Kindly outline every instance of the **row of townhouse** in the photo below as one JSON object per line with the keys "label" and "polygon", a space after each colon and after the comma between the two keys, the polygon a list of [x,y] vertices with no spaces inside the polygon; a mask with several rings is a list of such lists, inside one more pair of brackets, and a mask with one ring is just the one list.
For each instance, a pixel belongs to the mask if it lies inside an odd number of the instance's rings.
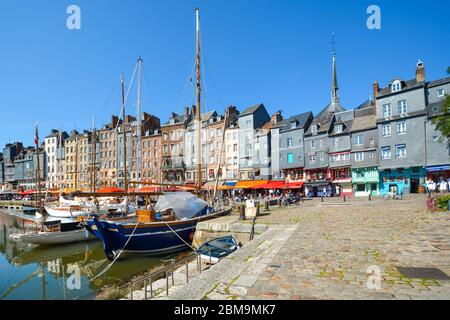
{"label": "row of townhouse", "polygon": [[[305,112],[284,119],[279,111],[270,116],[262,102],[240,112],[233,105],[225,109],[224,116],[212,110],[201,115],[200,146],[198,142],[198,124],[196,120],[196,107],[186,108],[183,114],[172,113],[164,124],[155,116],[143,112],[141,120],[129,115],[122,119],[112,115],[111,122],[97,130],[73,131],[69,133],[54,129],[46,136],[41,151],[41,177],[49,188],[92,189],[102,186],[124,186],[125,166],[128,179],[162,182],[193,183],[198,180],[197,156],[201,147],[201,181],[212,185],[217,178],[223,182],[233,182],[245,180],[282,180],[302,182],[313,197],[325,194],[356,195],[383,194],[394,189],[400,192],[420,192],[427,178],[435,180],[450,178],[450,161],[449,140],[442,137],[430,120],[443,113],[443,102],[450,89],[450,77],[426,82],[424,65],[420,60],[416,67],[416,76],[411,80],[394,79],[384,88],[374,82],[372,98],[353,109],[346,109],[341,105],[336,70],[336,56],[332,54],[332,82],[330,103],[314,116],[312,112]],[[36,149],[23,147],[20,143],[6,145],[0,157],[0,185],[15,188],[33,188],[36,180]]]}

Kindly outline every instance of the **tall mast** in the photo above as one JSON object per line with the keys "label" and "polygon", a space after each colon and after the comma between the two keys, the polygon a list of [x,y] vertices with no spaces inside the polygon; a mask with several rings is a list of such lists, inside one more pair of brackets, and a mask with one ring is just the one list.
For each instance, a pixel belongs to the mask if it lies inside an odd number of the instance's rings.
{"label": "tall mast", "polygon": [[141,176],[142,172],[141,149],[141,130],[142,132],[141,123],[141,107],[140,109],[141,101],[141,90],[142,68],[142,63],[143,61],[140,56],[138,59],[138,88],[137,95],[138,93],[137,110],[138,115],[137,140],[136,154],[137,160],[136,167],[138,170],[138,181],[140,181]]}
{"label": "tall mast", "polygon": [[39,149],[39,142],[38,129],[38,125],[36,122],[35,133],[35,137],[36,153],[37,159],[36,178],[36,183],[37,191],[36,200],[36,204],[40,211],[41,206],[40,199],[41,194],[40,179],[40,168]]}
{"label": "tall mast", "polygon": [[123,162],[124,182],[124,190],[126,194],[128,191],[127,170],[127,164],[126,157],[127,159],[126,146],[126,122],[125,101],[125,88],[124,77],[122,74],[121,78],[122,88],[122,101],[123,121],[123,158],[124,164]]}
{"label": "tall mast", "polygon": [[95,121],[95,117],[93,117],[93,130],[91,140],[91,188],[91,192],[95,192],[96,186],[96,136]]}
{"label": "tall mast", "polygon": [[78,189],[78,135],[76,135],[75,140],[76,141],[75,145],[75,149],[76,153],[75,156],[75,189]]}
{"label": "tall mast", "polygon": [[201,72],[200,65],[201,61],[200,46],[200,22],[199,9],[197,8],[195,9],[196,17],[196,79],[197,77],[196,84],[197,103],[196,114],[196,118],[198,126],[197,137],[197,170],[198,184],[197,186],[198,190],[198,194],[200,194],[201,190],[202,183],[201,168],[202,155],[201,134]]}

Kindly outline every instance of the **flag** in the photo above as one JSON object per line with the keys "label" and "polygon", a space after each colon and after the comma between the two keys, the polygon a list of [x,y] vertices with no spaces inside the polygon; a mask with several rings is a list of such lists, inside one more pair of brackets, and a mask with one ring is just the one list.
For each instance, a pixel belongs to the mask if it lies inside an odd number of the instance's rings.
{"label": "flag", "polygon": [[34,142],[37,147],[38,143],[38,127],[36,124],[36,130],[35,135]]}

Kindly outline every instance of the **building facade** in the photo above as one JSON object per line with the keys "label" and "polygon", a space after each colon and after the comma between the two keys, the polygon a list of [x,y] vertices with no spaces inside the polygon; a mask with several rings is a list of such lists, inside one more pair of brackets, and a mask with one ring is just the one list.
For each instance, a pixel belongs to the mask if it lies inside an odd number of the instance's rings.
{"label": "building facade", "polygon": [[284,125],[281,129],[279,135],[279,151],[278,156],[276,153],[272,153],[272,162],[277,157],[280,164],[281,173],[280,177],[289,180],[299,180],[304,181],[305,177],[304,176],[305,158],[304,135],[306,131],[313,119],[313,116],[311,112],[306,112],[292,117],[284,121]]}
{"label": "building facade", "polygon": [[425,142],[426,111],[425,74],[423,63],[418,61],[416,71],[416,78],[406,81],[396,78],[390,82],[388,86],[376,91],[378,135],[380,150],[380,178],[381,182],[380,189],[382,195],[389,192],[402,193],[417,193],[424,184],[426,175],[425,168],[425,154],[424,150]]}

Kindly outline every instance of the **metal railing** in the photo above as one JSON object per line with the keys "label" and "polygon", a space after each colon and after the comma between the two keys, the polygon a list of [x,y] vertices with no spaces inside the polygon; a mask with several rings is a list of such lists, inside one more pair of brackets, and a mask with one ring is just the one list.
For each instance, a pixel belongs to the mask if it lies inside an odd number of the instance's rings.
{"label": "metal railing", "polygon": [[[174,273],[176,269],[183,265],[185,266],[186,278],[186,284],[190,283],[189,282],[189,263],[196,260],[197,266],[197,270],[200,274],[202,271],[202,261],[201,254],[196,252],[192,252],[187,256],[182,258],[163,268],[159,270],[154,271],[149,274],[133,280],[120,288],[128,287],[130,300],[133,300],[133,287],[137,284],[144,283],[144,300],[148,300],[148,293],[150,292],[150,299],[154,298],[153,282],[161,279],[161,274],[163,274],[166,281],[166,296],[170,295],[169,294],[169,278],[171,278],[172,286],[176,285],[175,284]],[[210,267],[212,264],[212,259],[211,252],[209,252],[209,261]],[[150,290],[149,290],[148,286],[150,286]]]}

